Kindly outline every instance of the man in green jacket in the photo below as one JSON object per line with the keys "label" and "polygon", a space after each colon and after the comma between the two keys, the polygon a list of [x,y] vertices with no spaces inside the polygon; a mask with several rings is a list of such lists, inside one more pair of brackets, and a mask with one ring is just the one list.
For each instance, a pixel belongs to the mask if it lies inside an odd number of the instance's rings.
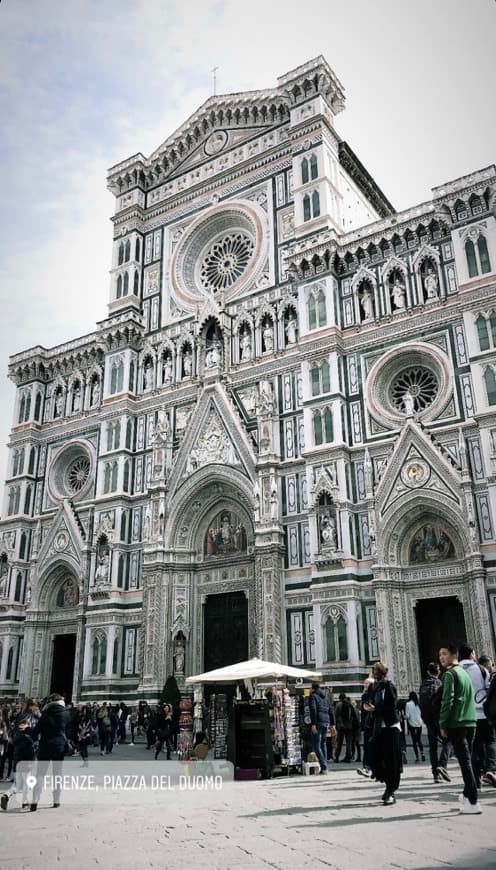
{"label": "man in green jacket", "polygon": [[442,694],[440,716],[440,734],[451,741],[460,766],[465,789],[460,797],[460,813],[477,814],[482,811],[478,800],[477,787],[471,761],[471,754],[476,725],[476,713],[474,693],[471,680],[463,668],[458,665],[458,654],[456,645],[448,644],[439,650],[439,659],[444,672],[442,679]]}

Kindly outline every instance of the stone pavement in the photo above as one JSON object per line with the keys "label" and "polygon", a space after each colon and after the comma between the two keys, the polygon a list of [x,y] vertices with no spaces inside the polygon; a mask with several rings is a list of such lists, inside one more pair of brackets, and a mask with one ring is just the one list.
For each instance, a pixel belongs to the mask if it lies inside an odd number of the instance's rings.
{"label": "stone pavement", "polygon": [[[59,809],[40,807],[36,813],[22,813],[14,802],[6,813],[0,813],[0,870],[42,870],[68,866],[69,870],[90,870],[94,865],[110,870],[208,868],[212,870],[272,868],[338,868],[344,870],[389,870],[395,868],[430,870],[437,868],[496,868],[496,789],[486,786],[481,795],[483,814],[479,816],[459,816],[457,799],[461,789],[461,778],[454,760],[450,762],[451,784],[434,785],[427,764],[406,766],[396,806],[384,807],[380,800],[382,786],[356,775],[356,765],[331,765],[328,776],[307,777],[293,776],[264,781],[227,784],[221,791],[201,792],[176,790],[158,795],[154,805],[140,803],[139,793],[124,805],[117,796],[112,804],[63,805]],[[150,753],[142,746],[118,746],[114,759],[149,760]],[[90,768],[101,758],[92,750]]]}

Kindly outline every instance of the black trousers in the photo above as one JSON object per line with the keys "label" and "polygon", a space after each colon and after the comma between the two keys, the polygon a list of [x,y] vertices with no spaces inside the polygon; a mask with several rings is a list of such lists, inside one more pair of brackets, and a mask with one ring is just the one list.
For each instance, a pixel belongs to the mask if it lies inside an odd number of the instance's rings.
{"label": "black trousers", "polygon": [[459,763],[464,783],[463,795],[473,804],[477,803],[477,785],[472,766],[471,755],[475,732],[475,727],[448,728],[448,736],[452,743],[456,757]]}

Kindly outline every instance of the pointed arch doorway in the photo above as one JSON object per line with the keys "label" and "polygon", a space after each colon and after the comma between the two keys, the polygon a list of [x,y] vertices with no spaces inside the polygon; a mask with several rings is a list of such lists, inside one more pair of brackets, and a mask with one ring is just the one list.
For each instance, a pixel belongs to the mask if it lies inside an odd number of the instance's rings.
{"label": "pointed arch doorway", "polygon": [[204,668],[208,671],[230,665],[248,658],[248,601],[243,591],[208,595],[205,602],[203,618],[204,624]]}
{"label": "pointed arch doorway", "polygon": [[417,633],[420,664],[422,677],[425,675],[427,666],[430,662],[437,662],[440,647],[447,643],[453,643],[457,646],[466,640],[466,631],[464,610],[461,602],[455,595],[418,600],[415,607]]}

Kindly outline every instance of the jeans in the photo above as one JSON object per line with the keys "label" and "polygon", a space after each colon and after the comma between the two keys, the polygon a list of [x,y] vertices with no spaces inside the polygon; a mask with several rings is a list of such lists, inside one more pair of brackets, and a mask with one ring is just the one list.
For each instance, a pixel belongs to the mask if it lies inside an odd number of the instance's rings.
{"label": "jeans", "polygon": [[[433,775],[435,775],[437,767],[446,768],[448,761],[448,755],[449,741],[445,738],[441,738],[438,724],[434,722],[426,724],[429,746],[430,761]],[[441,751],[438,753],[440,741],[441,743]]]}
{"label": "jeans", "polygon": [[477,804],[477,786],[471,760],[471,755],[475,732],[475,727],[448,728],[448,737],[452,742],[455,754],[459,763],[464,783],[463,795],[473,804]]}
{"label": "jeans", "polygon": [[352,757],[352,731],[349,729],[345,729],[339,728],[337,734],[337,740],[335,760],[338,761],[340,756],[343,743],[343,740],[345,740],[346,749],[345,752],[345,761],[351,761]]}
{"label": "jeans", "polygon": [[472,752],[472,764],[475,778],[477,783],[480,783],[481,775],[488,771],[496,773],[496,739],[494,726],[485,718],[477,720]]}
{"label": "jeans", "polygon": [[417,762],[419,758],[419,750],[422,757],[424,753],[422,741],[422,728],[408,725],[408,728],[412,741],[413,748],[415,755]]}
{"label": "jeans", "polygon": [[312,739],[313,749],[316,754],[319,761],[320,765],[323,770],[327,770],[327,749],[326,738],[328,726],[321,725],[317,725],[317,733],[312,733]]}
{"label": "jeans", "polygon": [[[36,783],[33,790],[33,803],[37,804],[44,786],[46,776],[53,777],[61,777],[62,773],[62,765],[64,757],[64,752],[59,753],[52,753],[52,758],[49,760],[42,759],[38,760],[36,767]],[[53,794],[53,803],[60,803],[61,788],[60,784],[56,784],[57,780],[50,780],[54,783]]]}

